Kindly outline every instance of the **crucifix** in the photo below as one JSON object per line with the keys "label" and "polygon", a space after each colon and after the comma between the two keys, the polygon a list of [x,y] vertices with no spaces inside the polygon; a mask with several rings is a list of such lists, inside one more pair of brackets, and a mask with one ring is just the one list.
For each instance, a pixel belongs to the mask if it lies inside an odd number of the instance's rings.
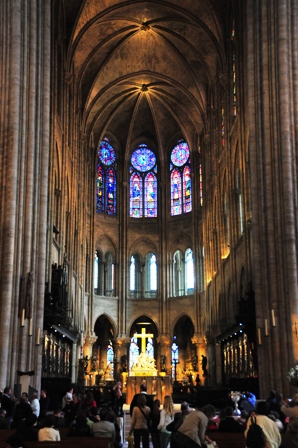
{"label": "crucifix", "polygon": [[146,334],[146,329],[144,328],[141,329],[141,334],[139,334],[135,333],[134,336],[136,338],[141,338],[141,353],[145,353],[146,351],[146,338],[152,338],[155,336],[152,334]]}

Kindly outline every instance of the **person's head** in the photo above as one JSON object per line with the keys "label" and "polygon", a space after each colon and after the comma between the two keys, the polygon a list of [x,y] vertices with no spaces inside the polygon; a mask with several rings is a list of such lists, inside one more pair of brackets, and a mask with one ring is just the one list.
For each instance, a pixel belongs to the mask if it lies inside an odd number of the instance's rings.
{"label": "person's head", "polygon": [[267,402],[263,400],[258,402],[256,406],[256,412],[257,414],[262,415],[268,416],[269,412],[268,407],[266,403]]}
{"label": "person's head", "polygon": [[202,411],[208,418],[209,419],[210,419],[214,417],[216,413],[216,411],[213,405],[207,404],[209,405],[205,405],[202,409]]}
{"label": "person's head", "polygon": [[10,387],[8,385],[6,388],[5,386],[3,393],[7,395],[11,395],[12,392]]}
{"label": "person's head", "polygon": [[174,413],[174,409],[172,397],[169,395],[168,395],[164,397],[163,409],[165,410],[166,414],[170,414],[173,415]]}
{"label": "person's head", "polygon": [[147,392],[147,388],[146,384],[143,384],[143,382],[140,386],[140,391],[143,392]]}
{"label": "person's head", "polygon": [[276,391],[275,390],[271,390],[270,393],[270,399],[275,399],[276,397]]}
{"label": "person's head", "polygon": [[52,414],[48,414],[48,416],[47,414],[45,418],[44,425],[45,427],[49,427],[49,428],[54,426],[55,424],[55,416]]}
{"label": "person's head", "polygon": [[41,389],[40,393],[40,397],[42,398],[46,398],[46,390],[45,389]]}
{"label": "person's head", "polygon": [[6,409],[2,408],[0,408],[0,416],[5,417],[6,417]]}
{"label": "person's head", "polygon": [[290,416],[289,421],[287,428],[287,432],[294,433],[294,434],[298,434],[298,417],[291,417]]}
{"label": "person's head", "polygon": [[80,411],[77,416],[76,419],[76,426],[79,427],[83,428],[86,427],[87,423],[86,411]]}
{"label": "person's head", "polygon": [[146,401],[146,396],[143,394],[142,394],[138,396],[137,399],[137,405],[141,407],[145,407],[146,405],[147,399]]}
{"label": "person's head", "polygon": [[35,391],[31,393],[30,399],[32,400],[37,399],[38,395],[39,394]]}
{"label": "person's head", "polygon": [[65,397],[65,401],[68,403],[72,401],[73,401],[73,397],[71,393],[67,392]]}
{"label": "person's head", "polygon": [[54,414],[52,414],[56,417],[60,418],[62,413],[62,409],[59,407],[54,410]]}
{"label": "person's head", "polygon": [[100,420],[105,421],[107,420],[108,416],[108,411],[107,407],[102,407],[100,410],[99,414],[100,418]]}
{"label": "person's head", "polygon": [[189,412],[189,404],[185,401],[181,403],[181,408],[180,408],[183,414],[184,413]]}
{"label": "person's head", "polygon": [[226,416],[229,417],[233,416],[233,413],[234,411],[232,406],[227,406],[225,409]]}
{"label": "person's head", "polygon": [[155,399],[153,402],[153,406],[155,410],[156,409],[159,410],[161,403],[159,399]]}

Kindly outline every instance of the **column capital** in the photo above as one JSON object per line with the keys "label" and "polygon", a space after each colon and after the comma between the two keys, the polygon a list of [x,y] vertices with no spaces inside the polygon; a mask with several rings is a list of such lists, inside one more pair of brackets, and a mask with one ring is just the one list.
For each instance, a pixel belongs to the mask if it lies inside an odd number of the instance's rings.
{"label": "column capital", "polygon": [[162,346],[160,347],[170,347],[171,343],[171,339],[170,339],[169,335],[165,334],[161,334],[163,335],[159,335],[161,336],[157,338],[157,342]]}
{"label": "column capital", "polygon": [[90,346],[94,344],[96,342],[97,338],[97,337],[94,332],[91,332],[87,333],[87,334],[85,338],[85,345]]}

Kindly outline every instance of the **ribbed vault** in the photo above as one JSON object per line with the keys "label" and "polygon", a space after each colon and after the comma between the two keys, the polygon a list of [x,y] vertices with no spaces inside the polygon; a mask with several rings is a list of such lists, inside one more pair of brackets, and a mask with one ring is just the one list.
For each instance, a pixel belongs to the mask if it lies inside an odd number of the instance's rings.
{"label": "ribbed vault", "polygon": [[77,16],[76,24],[70,37],[69,64],[68,70],[74,74],[78,87],[77,100],[83,116],[82,127],[85,134],[93,136],[95,143],[107,132],[114,134],[119,140],[122,149],[129,148],[133,142],[144,136],[155,143],[157,148],[161,149],[159,156],[164,157],[162,150],[174,136],[182,134],[191,144],[194,135],[200,133],[206,126],[206,117],[207,105],[212,103],[212,94],[217,77],[224,72],[224,24],[227,1],[219,0],[204,2],[189,0],[120,1],[114,0],[105,1],[85,0]]}

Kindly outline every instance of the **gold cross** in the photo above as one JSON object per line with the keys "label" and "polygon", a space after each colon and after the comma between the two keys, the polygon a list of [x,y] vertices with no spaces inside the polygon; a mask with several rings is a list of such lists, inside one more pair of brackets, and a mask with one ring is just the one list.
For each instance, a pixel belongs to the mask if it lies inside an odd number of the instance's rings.
{"label": "gold cross", "polygon": [[149,338],[153,338],[155,336],[152,334],[146,334],[146,329],[144,328],[142,328],[142,333],[138,335],[136,332],[134,335],[135,338],[141,338],[141,353],[145,353],[146,351],[146,338],[151,337]]}

